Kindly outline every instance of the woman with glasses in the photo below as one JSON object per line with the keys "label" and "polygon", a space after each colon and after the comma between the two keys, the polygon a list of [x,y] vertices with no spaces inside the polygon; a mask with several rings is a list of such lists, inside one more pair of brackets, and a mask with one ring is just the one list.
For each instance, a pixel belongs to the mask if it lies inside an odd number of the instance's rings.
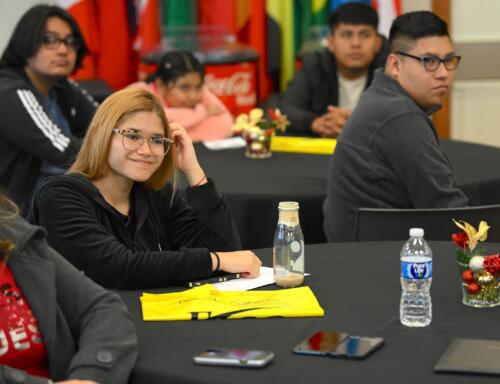
{"label": "woman with glasses", "polygon": [[156,72],[145,82],[139,82],[131,85],[131,87],[145,89],[159,97],[163,103],[167,117],[170,122],[178,122],[185,128],[193,141],[212,140],[225,138],[232,135],[233,117],[224,105],[204,84],[204,69],[202,65],[193,54],[187,51],[180,50],[166,53],[160,60]]}
{"label": "woman with glasses", "polygon": [[93,282],[47,245],[44,231],[38,227],[31,226],[18,216],[16,206],[0,194],[0,383],[21,383],[42,384],[56,382],[62,384],[126,384],[137,357],[137,341],[133,321],[125,306],[117,295],[104,289]]}
{"label": "woman with glasses", "polygon": [[[219,270],[242,274],[247,277],[255,277],[259,273],[260,261],[251,251],[240,251],[239,237],[228,206],[198,163],[191,139],[179,124],[167,122],[163,106],[155,96],[144,90],[129,88],[112,95],[98,108],[75,162],[66,175],[54,177],[45,183],[35,197],[33,212],[33,220],[47,229],[49,243],[76,266],[96,281],[107,287],[130,289],[167,286],[206,277]],[[185,174],[189,186],[184,193],[176,192],[174,172],[176,167]]]}
{"label": "woman with glasses", "polygon": [[64,173],[68,166],[74,159],[79,148],[86,129],[96,108],[96,103],[72,81],[67,77],[80,67],[87,50],[84,40],[77,23],[66,11],[59,7],[50,5],[38,5],[29,9],[18,22],[0,59],[0,146],[2,157],[0,164],[0,186],[20,207],[24,216],[29,210],[29,205],[35,189],[48,176]]}

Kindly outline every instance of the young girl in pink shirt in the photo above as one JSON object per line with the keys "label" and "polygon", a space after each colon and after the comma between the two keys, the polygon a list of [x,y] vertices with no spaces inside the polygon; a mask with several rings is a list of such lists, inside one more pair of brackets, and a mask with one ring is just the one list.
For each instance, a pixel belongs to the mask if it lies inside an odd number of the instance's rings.
{"label": "young girl in pink shirt", "polygon": [[190,52],[178,50],[166,53],[160,60],[157,70],[146,82],[140,82],[130,85],[134,87],[139,87],[145,89],[159,97],[163,102],[168,120],[172,122],[178,122],[184,127],[193,141],[213,140],[225,138],[232,135],[233,117],[221,101],[203,84],[204,76],[204,69],[201,63]]}

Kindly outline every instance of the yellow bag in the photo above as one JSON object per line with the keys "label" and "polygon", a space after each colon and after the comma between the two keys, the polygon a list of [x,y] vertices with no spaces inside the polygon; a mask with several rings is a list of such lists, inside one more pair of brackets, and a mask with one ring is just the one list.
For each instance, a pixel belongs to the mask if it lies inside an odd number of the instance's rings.
{"label": "yellow bag", "polygon": [[208,284],[181,292],[160,294],[153,294],[143,293],[140,299],[141,301],[144,321],[157,321],[225,319],[252,318],[324,316],[324,312],[310,288],[306,287],[269,291],[219,291],[209,284]]}
{"label": "yellow bag", "polygon": [[273,136],[271,143],[271,150],[275,152],[286,152],[312,154],[322,154],[329,155],[333,153],[337,142],[337,139],[323,138],[295,137],[281,136]]}

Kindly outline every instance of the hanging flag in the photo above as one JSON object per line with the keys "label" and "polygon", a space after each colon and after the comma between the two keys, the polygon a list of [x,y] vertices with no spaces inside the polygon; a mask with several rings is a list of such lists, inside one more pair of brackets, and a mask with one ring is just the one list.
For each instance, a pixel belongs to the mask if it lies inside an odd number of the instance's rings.
{"label": "hanging flag", "polygon": [[134,41],[134,48],[140,55],[144,55],[149,52],[158,49],[161,43],[161,33],[159,7],[158,0],[136,0],[137,28]]}
{"label": "hanging flag", "polygon": [[327,0],[295,0],[295,41],[294,48],[297,53],[302,51],[305,42],[307,42],[309,46],[309,51],[313,45],[315,50],[321,46],[321,36],[318,30],[314,31],[313,29],[317,26],[324,26],[328,24],[328,19],[329,9]]}
{"label": "hanging flag", "polygon": [[266,99],[272,90],[271,83],[267,70],[267,29],[265,7],[265,0],[237,0],[237,18],[236,16],[238,35],[237,33],[238,40],[252,47],[259,54],[258,69],[258,97],[261,101]]}
{"label": "hanging flag", "polygon": [[401,4],[400,0],[373,0],[372,2],[375,9],[377,9],[379,16],[379,25],[378,30],[383,36],[389,37],[390,28],[394,19],[401,14]]}
{"label": "hanging flag", "polygon": [[196,25],[197,21],[197,0],[163,0],[163,25],[167,26],[167,27],[171,26]]}
{"label": "hanging flag", "polygon": [[236,5],[235,1],[221,0],[203,0],[198,2],[198,21],[200,25],[213,25],[224,26],[228,33],[236,34],[237,31],[236,26]]}
{"label": "hanging flag", "polygon": [[369,5],[371,4],[371,0],[330,0],[330,10],[334,10],[338,7],[344,4],[349,3],[363,3]]}
{"label": "hanging flag", "polygon": [[96,66],[97,56],[99,52],[99,40],[96,13],[96,9],[94,0],[58,0],[58,5],[65,9],[75,19],[79,26],[89,51],[82,63],[82,67],[71,76],[77,80],[82,80],[95,79],[97,76],[97,68]]}
{"label": "hanging flag", "polygon": [[279,89],[284,90],[291,79],[294,72],[295,47],[294,30],[294,22],[293,1],[267,0],[266,5],[266,10],[268,17],[267,21],[268,43],[267,54],[268,52],[268,69],[269,73],[273,74],[279,73]]}
{"label": "hanging flag", "polygon": [[311,25],[324,25],[328,24],[328,14],[329,16],[328,1],[326,0],[312,0],[311,5],[312,10],[311,21]]}
{"label": "hanging flag", "polygon": [[100,40],[100,49],[97,65],[99,78],[105,80],[113,89],[118,90],[128,85],[136,79],[135,56],[132,47],[132,38],[130,33],[129,18],[127,7],[127,2],[122,0],[97,0],[97,5],[98,21]]}

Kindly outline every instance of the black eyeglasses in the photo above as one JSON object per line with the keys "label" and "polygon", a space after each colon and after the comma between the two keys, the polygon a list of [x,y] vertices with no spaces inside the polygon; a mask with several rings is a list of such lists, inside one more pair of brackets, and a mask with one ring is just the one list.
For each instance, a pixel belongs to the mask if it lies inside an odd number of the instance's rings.
{"label": "black eyeglasses", "polygon": [[57,49],[63,42],[69,50],[70,49],[77,51],[81,46],[80,42],[74,35],[70,35],[65,38],[59,38],[58,36],[51,34],[47,34],[42,37],[42,44],[47,48],[53,50]]}
{"label": "black eyeglasses", "polygon": [[165,156],[168,152],[170,148],[174,141],[169,138],[162,136],[153,136],[149,137],[142,134],[134,130],[122,130],[114,127],[113,132],[122,136],[122,146],[129,151],[133,151],[137,150],[143,146],[146,139],[148,139],[150,149],[153,154],[159,156]]}
{"label": "black eyeglasses", "polygon": [[409,54],[405,52],[400,51],[396,51],[395,54],[415,59],[422,62],[425,70],[432,72],[436,71],[442,62],[447,70],[455,70],[458,66],[462,57],[455,54],[449,55],[442,59],[435,55],[431,55],[417,56]]}

